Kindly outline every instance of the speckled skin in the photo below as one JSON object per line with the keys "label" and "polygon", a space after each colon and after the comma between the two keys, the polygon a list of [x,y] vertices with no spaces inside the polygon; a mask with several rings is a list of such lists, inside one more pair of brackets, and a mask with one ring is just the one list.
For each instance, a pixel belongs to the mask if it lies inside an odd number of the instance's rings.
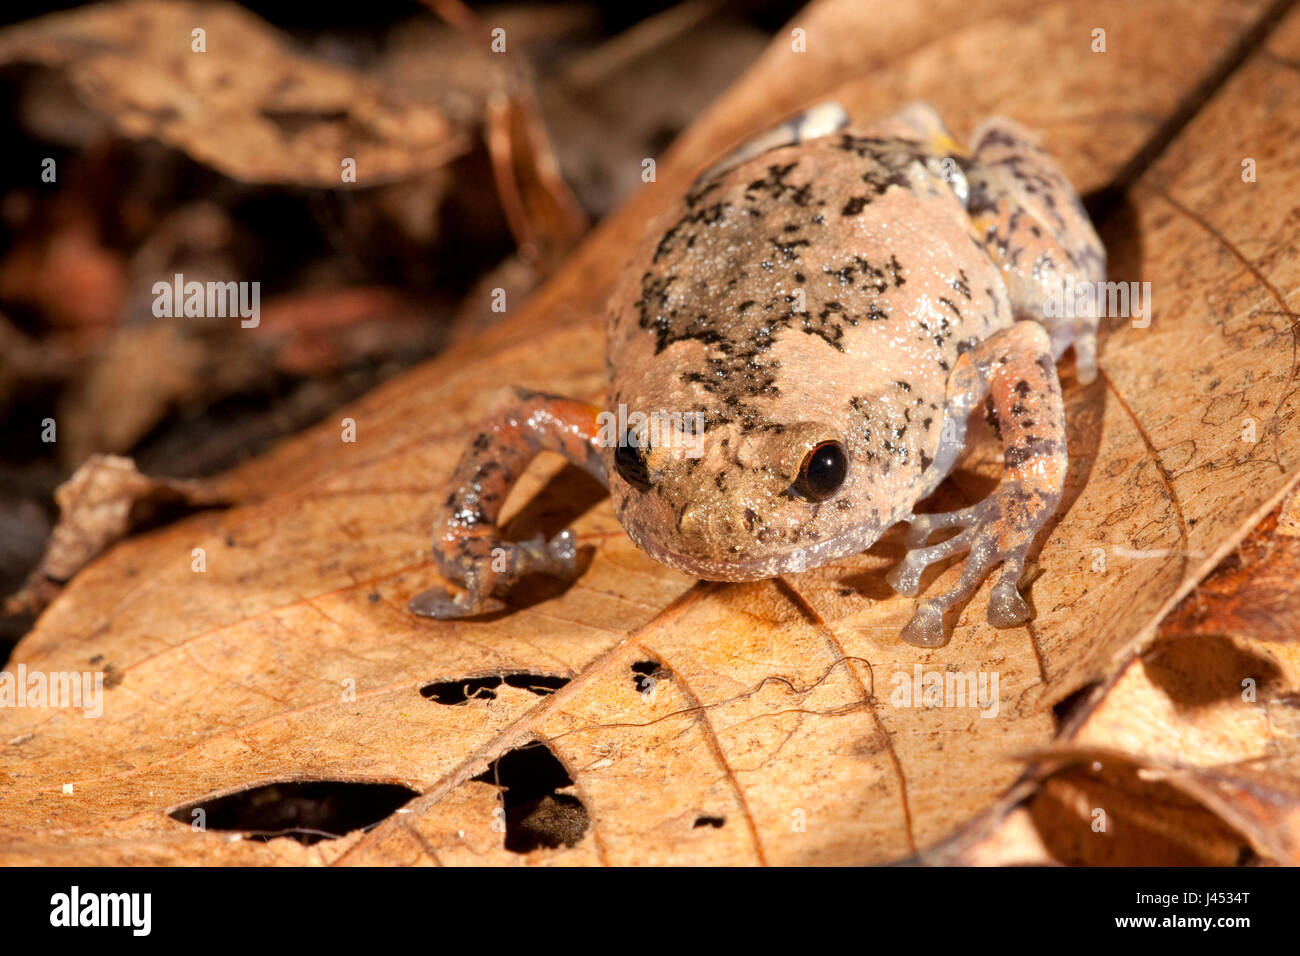
{"label": "speckled skin", "polygon": [[[1104,279],[1105,252],[1067,180],[1026,131],[1009,120],[991,119],[977,131],[971,153],[954,143],[931,108],[916,104],[880,123],[778,147],[705,176],[651,225],[611,299],[607,346],[611,409],[704,414],[702,455],[671,443],[645,451],[648,490],[632,486],[619,473],[612,446],[601,448],[592,408],[576,416],[593,427],[567,430],[568,456],[608,480],[616,513],[632,539],[657,560],[709,580],[747,580],[795,572],[868,548],[887,527],[909,521],[909,555],[889,576],[898,591],[914,594],[926,564],[969,550],[959,585],[921,604],[902,638],[929,647],[946,641],[944,614],[968,598],[997,563],[1004,566],[989,603],[989,620],[1000,627],[1021,623],[1029,611],[1016,589],[1027,551],[1059,502],[1067,462],[1063,411],[1054,362],[1073,342],[1080,379],[1094,376],[1095,316],[1048,321],[1041,310],[1055,283]],[[473,613],[525,568],[564,574],[563,559],[520,558],[517,569],[482,580],[483,542],[495,541],[495,513],[514,476],[505,474],[482,510],[483,468],[500,458],[499,447],[481,439],[461,463],[435,541],[444,573],[471,586],[460,599],[429,591],[417,611],[443,617]],[[967,420],[988,403],[1005,445],[1006,474],[990,498],[958,513],[913,517],[914,508],[954,467],[964,446]],[[836,493],[818,503],[792,488],[808,450],[831,439],[848,451],[848,474]],[[958,527],[956,537],[925,548],[931,531]],[[463,493],[476,485],[475,508],[466,521]],[[526,393],[515,402],[548,402]]]}

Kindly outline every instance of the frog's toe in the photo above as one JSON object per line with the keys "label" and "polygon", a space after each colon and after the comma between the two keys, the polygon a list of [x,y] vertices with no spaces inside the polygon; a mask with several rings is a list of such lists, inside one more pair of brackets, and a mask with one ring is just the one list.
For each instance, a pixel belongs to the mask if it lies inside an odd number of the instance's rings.
{"label": "frog's toe", "polygon": [[979,533],[979,527],[975,526],[967,532],[933,547],[938,548],[960,540],[960,544],[952,548],[952,553],[961,550],[970,550],[970,555],[965,564],[962,575],[956,584],[948,590],[921,603],[900,636],[909,643],[927,647],[944,646],[950,638],[944,626],[944,618],[948,611],[967,602],[986,575],[989,564],[987,548]]}
{"label": "frog's toe", "polygon": [[1024,496],[1014,487],[1001,487],[987,499],[970,508],[940,516],[927,516],[941,519],[948,524],[965,524],[965,530],[950,539],[909,553],[886,577],[900,594],[915,594],[921,571],[930,563],[960,552],[969,551],[960,579],[950,589],[923,602],[901,636],[910,643],[928,647],[940,646],[948,641],[942,626],[945,614],[952,608],[965,605],[992,570],[1000,564],[1002,570],[992,590],[987,610],[987,619],[993,627],[1004,628],[1023,624],[1032,617],[1030,609],[1017,587],[1023,572],[1030,536],[1015,535],[1021,542],[1010,547],[1004,544],[1007,531],[1014,529],[1014,509]]}
{"label": "frog's toe", "polygon": [[1025,623],[1032,617],[1031,610],[1019,591],[1018,584],[1023,573],[1026,547],[1021,547],[1003,556],[1002,572],[992,590],[987,609],[987,620],[994,627],[1003,628],[1017,626]]}
{"label": "frog's toe", "polygon": [[[901,561],[886,573],[886,580],[897,593],[906,596],[915,596],[919,591],[920,577],[928,566],[947,557],[964,552],[970,548],[971,534],[969,529],[936,544],[910,550]],[[923,542],[928,532],[919,539]]]}
{"label": "frog's toe", "polygon": [[943,626],[943,610],[929,601],[918,607],[909,623],[904,627],[900,634],[901,639],[911,644],[922,647],[940,647],[947,643],[948,639]]}
{"label": "frog's toe", "polygon": [[991,598],[987,610],[987,619],[990,625],[999,628],[1007,628],[1021,625],[1027,622],[1031,615],[1028,605],[1019,593],[1013,589],[994,594]]}
{"label": "frog's toe", "polygon": [[517,574],[540,573],[563,580],[570,580],[578,575],[578,551],[576,534],[570,529],[565,529],[548,540],[540,535],[514,546],[517,565]]}
{"label": "frog's toe", "polygon": [[557,569],[566,577],[572,576],[577,570],[577,560],[578,554],[577,537],[573,529],[564,529],[548,541],[548,552]]}
{"label": "frog's toe", "polygon": [[476,541],[473,552],[440,561],[439,566],[445,578],[464,585],[465,591],[454,596],[443,588],[435,587],[418,594],[408,602],[408,609],[417,615],[445,620],[477,616],[504,610],[507,605],[492,595],[505,593],[521,578],[530,574],[543,574],[565,581],[573,580],[578,574],[578,552],[576,534],[568,528],[549,539],[541,535],[517,543],[491,537]]}
{"label": "frog's toe", "polygon": [[1074,341],[1075,355],[1075,370],[1078,381],[1085,385],[1090,384],[1096,379],[1098,372],[1096,353],[1096,325],[1095,319],[1092,328],[1081,331]]}
{"label": "frog's toe", "polygon": [[905,561],[896,565],[887,572],[885,576],[886,581],[897,594],[907,597],[915,597],[919,591],[919,579],[923,569],[919,567],[908,566]]}
{"label": "frog's toe", "polygon": [[993,589],[987,609],[987,620],[993,627],[1002,628],[1018,626],[1028,621],[1031,616],[1030,608],[1017,589],[1015,577],[1005,574]]}
{"label": "frog's toe", "polygon": [[408,609],[416,615],[443,620],[457,619],[498,612],[506,607],[503,602],[490,596],[475,597],[472,592],[464,592],[454,596],[444,588],[433,587],[418,594],[408,601]]}
{"label": "frog's toe", "polygon": [[913,515],[907,522],[908,526],[904,536],[904,546],[910,550],[919,549],[926,544],[930,536],[937,531],[953,528],[966,528],[970,526],[974,513],[974,508],[966,508],[950,512]]}
{"label": "frog's toe", "polygon": [[948,611],[954,607],[963,605],[968,601],[987,571],[973,558],[968,560],[962,575],[957,584],[944,593],[922,602],[917,608],[912,619],[899,635],[905,641],[922,647],[938,647],[946,644],[950,636],[944,625],[944,618]]}

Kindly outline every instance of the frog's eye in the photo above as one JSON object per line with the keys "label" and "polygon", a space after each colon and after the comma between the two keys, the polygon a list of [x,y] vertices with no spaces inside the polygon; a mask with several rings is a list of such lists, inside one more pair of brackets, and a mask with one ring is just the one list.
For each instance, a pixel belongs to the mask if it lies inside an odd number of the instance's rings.
{"label": "frog's eye", "polygon": [[645,451],[637,434],[629,429],[622,437],[615,452],[615,465],[622,478],[629,484],[641,491],[648,491],[651,486],[649,472],[645,457]]}
{"label": "frog's eye", "polygon": [[820,502],[826,500],[837,492],[846,478],[848,469],[848,455],[843,445],[839,441],[827,440],[814,445],[803,460],[793,487],[798,494],[812,501]]}

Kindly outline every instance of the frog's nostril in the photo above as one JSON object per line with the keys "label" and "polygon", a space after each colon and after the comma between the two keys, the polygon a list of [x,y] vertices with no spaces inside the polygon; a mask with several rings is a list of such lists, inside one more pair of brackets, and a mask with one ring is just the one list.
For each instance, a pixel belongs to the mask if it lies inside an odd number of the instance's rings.
{"label": "frog's nostril", "polygon": [[701,517],[699,509],[693,506],[687,506],[678,514],[677,523],[678,532],[684,536],[688,537],[698,534],[701,530]]}
{"label": "frog's nostril", "polygon": [[715,548],[725,546],[734,551],[743,551],[752,545],[754,532],[764,524],[755,510],[749,508],[733,511],[710,507],[706,504],[692,504],[684,508],[677,516],[677,531],[684,538],[708,543]]}

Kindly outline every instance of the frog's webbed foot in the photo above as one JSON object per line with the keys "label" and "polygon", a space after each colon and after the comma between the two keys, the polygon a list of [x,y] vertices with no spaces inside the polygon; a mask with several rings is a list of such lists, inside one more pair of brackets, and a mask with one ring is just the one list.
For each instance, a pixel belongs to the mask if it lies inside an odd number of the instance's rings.
{"label": "frog's webbed foot", "polygon": [[[963,409],[986,394],[991,398],[1004,446],[1005,473],[1000,484],[988,498],[974,505],[946,513],[917,515],[910,519],[904,543],[909,550],[903,560],[886,575],[889,583],[901,595],[916,596],[924,569],[937,561],[968,552],[962,575],[952,589],[922,602],[900,636],[910,643],[930,647],[946,644],[944,617],[949,610],[968,601],[995,566],[1002,564],[1002,572],[993,587],[986,616],[994,627],[1011,627],[1028,621],[1031,611],[1018,590],[1029,549],[1059,505],[1067,465],[1063,406],[1051,354],[1051,341],[1042,326],[1022,321],[996,334],[960,358],[954,369],[952,404]],[[958,533],[935,544],[927,544],[932,534],[956,527]]]}
{"label": "frog's webbed foot", "polygon": [[921,574],[930,564],[969,551],[962,575],[953,588],[921,603],[900,637],[919,646],[940,646],[947,641],[943,618],[952,607],[966,604],[992,569],[1001,563],[1002,571],[992,590],[986,615],[991,626],[1003,628],[1022,624],[1030,618],[1030,609],[1017,589],[1032,541],[1036,515],[1055,511],[1055,502],[1037,500],[1035,494],[1004,485],[975,506],[948,513],[916,516],[909,529],[908,541],[923,545],[931,531],[954,527],[960,528],[959,533],[934,545],[914,548],[886,577],[897,592],[909,596],[917,595]]}
{"label": "frog's webbed foot", "polygon": [[556,451],[606,484],[600,449],[599,407],[569,399],[517,389],[481,427],[452,474],[451,491],[436,517],[432,553],[442,575],[465,590],[455,595],[440,586],[421,592],[407,604],[414,614],[442,619],[470,617],[502,610],[506,606],[498,597],[524,576],[539,573],[568,581],[578,575],[576,535],[567,529],[548,539],[541,535],[519,542],[504,540],[496,523],[504,500],[523,471],[540,450]]}

